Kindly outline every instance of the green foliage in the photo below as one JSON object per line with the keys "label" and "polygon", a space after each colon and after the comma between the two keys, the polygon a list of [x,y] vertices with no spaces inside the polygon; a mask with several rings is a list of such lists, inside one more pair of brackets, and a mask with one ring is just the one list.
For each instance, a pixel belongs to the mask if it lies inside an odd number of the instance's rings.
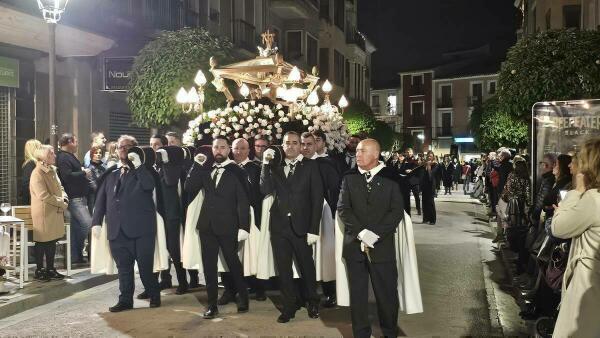
{"label": "green foliage", "polygon": [[482,106],[474,107],[471,117],[471,126],[475,139],[476,145],[482,150],[495,150],[502,146],[520,148],[527,144],[529,137],[528,125],[526,121],[520,118],[500,110],[500,105],[497,95],[485,101]]}
{"label": "green foliage", "polygon": [[572,30],[556,30],[544,32],[521,39],[509,50],[506,61],[503,65],[499,77],[499,110],[511,116],[527,119],[531,117],[531,109],[534,103],[540,101],[596,98],[600,97],[600,31],[584,31]]}
{"label": "green foliage", "polygon": [[208,110],[225,106],[226,102],[223,94],[216,92],[215,88],[210,83],[213,78],[209,71],[209,59],[213,55],[221,65],[233,62],[233,45],[227,39],[210,35],[204,28],[185,28],[176,32],[167,31],[162,33],[144,47],[136,58],[133,66],[128,96],[127,100],[134,119],[140,126],[149,127],[156,127],[169,125],[184,117],[180,105],[176,103],[175,98],[178,89],[183,86],[188,90],[194,84],[193,80],[198,70],[202,69],[206,77],[204,110]]}
{"label": "green foliage", "polygon": [[374,138],[380,143],[382,149],[391,149],[396,144],[400,143],[401,135],[395,132],[389,125],[382,121],[378,121],[375,117],[369,105],[361,101],[353,101],[344,112],[343,116],[350,134],[359,134]]}

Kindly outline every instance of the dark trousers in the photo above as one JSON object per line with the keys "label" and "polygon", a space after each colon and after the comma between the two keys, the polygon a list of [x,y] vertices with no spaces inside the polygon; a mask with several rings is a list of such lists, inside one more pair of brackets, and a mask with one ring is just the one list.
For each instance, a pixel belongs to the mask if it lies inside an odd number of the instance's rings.
{"label": "dark trousers", "polygon": [[[225,290],[224,292],[233,295],[237,294],[237,290],[235,286],[235,283],[232,277],[230,272],[221,272],[221,280]],[[264,294],[265,290],[265,281],[257,279],[255,276],[249,276],[245,277],[246,283],[250,288],[254,289],[255,293],[261,295],[259,294]]]}
{"label": "dark trousers", "polygon": [[38,270],[43,268],[44,256],[46,261],[46,269],[54,269],[54,262],[56,251],[56,244],[57,240],[51,240],[53,241],[41,242],[35,242],[34,250],[35,254],[36,267]]}
{"label": "dark trousers", "polygon": [[208,299],[208,307],[217,307],[218,291],[218,261],[219,249],[221,249],[235,285],[236,290],[238,290],[241,302],[247,302],[248,296],[247,287],[244,280],[242,267],[237,252],[238,245],[237,236],[217,236],[210,232],[204,232],[200,234],[203,265],[204,269]]}
{"label": "dark trousers", "polygon": [[[170,220],[165,220],[165,226],[167,249],[172,262],[175,267],[177,277],[179,286],[188,285],[186,276],[186,272],[181,263],[180,242],[181,220],[177,219]],[[160,272],[161,280],[171,280],[170,267],[171,269],[171,262],[169,262],[169,268]]]}
{"label": "dark trousers", "polygon": [[409,186],[406,186],[400,185],[400,188],[404,203],[404,208],[406,212],[410,217],[411,214],[411,209],[410,196],[411,190]]}
{"label": "dark trousers", "polygon": [[350,293],[350,304],[353,334],[356,338],[369,337],[372,332],[369,319],[368,306],[368,282],[370,277],[377,304],[378,318],[383,335],[387,337],[397,337],[397,327],[399,303],[397,287],[397,268],[395,262],[370,263],[366,258],[362,261],[346,260],[348,274]]}
{"label": "dark trousers", "polygon": [[306,236],[298,236],[292,233],[291,227],[288,233],[271,233],[271,241],[276,267],[279,275],[280,285],[283,301],[283,312],[289,314],[294,313],[296,308],[297,302],[298,291],[294,282],[292,265],[295,258],[304,285],[301,292],[306,293],[305,298],[312,304],[318,304],[319,300],[316,290],[316,271],[311,248],[306,241]]}
{"label": "dark trousers", "polygon": [[435,223],[436,221],[436,212],[433,191],[432,192],[424,193],[423,196],[423,222],[431,222]]}
{"label": "dark trousers", "polygon": [[[420,185],[418,184],[414,185],[412,185],[411,184],[410,189],[415,199],[415,205],[418,212],[421,212],[421,208]],[[410,205],[410,199],[408,199],[406,203]]]}
{"label": "dark trousers", "polygon": [[155,235],[129,238],[121,230],[116,239],[109,241],[110,248],[118,269],[119,287],[120,293],[119,302],[130,305],[133,305],[134,281],[134,264],[137,260],[140,277],[144,287],[151,299],[160,299],[160,291],[157,278],[153,273],[153,269],[155,242]]}
{"label": "dark trousers", "polygon": [[497,188],[495,188],[490,184],[488,191],[489,199],[492,212],[496,213],[496,208],[498,201],[498,199]]}

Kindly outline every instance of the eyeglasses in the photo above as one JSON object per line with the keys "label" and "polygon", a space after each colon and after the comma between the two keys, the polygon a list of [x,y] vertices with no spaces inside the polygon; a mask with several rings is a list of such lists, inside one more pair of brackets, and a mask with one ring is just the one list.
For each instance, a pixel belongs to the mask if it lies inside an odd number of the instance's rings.
{"label": "eyeglasses", "polygon": [[119,146],[116,148],[120,150],[123,149],[129,149],[135,146],[131,144],[126,144],[124,145]]}
{"label": "eyeglasses", "polygon": [[253,147],[258,148],[268,148],[268,146],[264,145],[256,145]]}

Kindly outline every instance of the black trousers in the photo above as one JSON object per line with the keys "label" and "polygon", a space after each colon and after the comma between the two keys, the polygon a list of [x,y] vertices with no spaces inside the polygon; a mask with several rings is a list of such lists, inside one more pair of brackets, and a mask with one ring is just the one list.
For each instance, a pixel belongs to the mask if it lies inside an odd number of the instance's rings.
{"label": "black trousers", "polygon": [[307,236],[298,236],[292,232],[290,227],[289,232],[279,233],[271,233],[271,241],[275,263],[279,275],[280,285],[283,301],[283,313],[291,314],[295,312],[297,303],[298,292],[293,277],[293,270],[292,266],[294,258],[297,264],[301,278],[304,284],[302,290],[308,302],[312,304],[318,304],[320,299],[316,291],[316,275],[315,264],[312,255],[312,249],[307,243]]}
{"label": "black trousers", "polygon": [[431,222],[435,223],[436,221],[436,214],[435,203],[434,198],[433,187],[431,187],[431,191],[424,192],[423,195],[423,222]]}
{"label": "black trousers", "polygon": [[404,205],[404,209],[409,216],[411,215],[411,210],[410,195],[411,191],[410,186],[401,184],[400,187],[401,192],[403,199]]}
{"label": "black trousers", "polygon": [[[415,199],[415,205],[418,212],[422,211],[421,210],[420,185],[418,184],[414,185],[411,185],[410,188]],[[405,203],[410,205],[410,199],[408,199]]]}
{"label": "black trousers", "polygon": [[348,274],[350,293],[350,306],[353,332],[353,336],[359,338],[366,337],[370,337],[372,332],[369,319],[368,306],[368,282],[370,277],[376,300],[379,322],[383,335],[387,337],[396,337],[398,332],[397,327],[399,303],[397,287],[397,267],[395,261],[376,263],[370,263],[367,258],[361,261],[346,260]]}
{"label": "black trousers", "polygon": [[238,244],[237,235],[231,236],[217,236],[211,232],[204,232],[200,234],[203,265],[204,269],[208,299],[208,307],[217,307],[218,293],[218,261],[219,249],[221,249],[230,272],[236,289],[239,293],[241,302],[247,301],[248,297],[247,287],[244,279],[242,267],[237,252]]}
{"label": "black trousers", "polygon": [[171,220],[165,220],[165,227],[167,247],[171,261],[169,261],[169,265],[167,270],[163,270],[160,274],[161,280],[171,280],[170,270],[172,261],[175,268],[178,281],[178,285],[188,285],[186,276],[186,272],[181,263],[180,235],[181,227],[181,220],[177,219],[173,219]]}
{"label": "black trousers", "polygon": [[121,230],[116,239],[109,241],[110,248],[118,269],[119,287],[120,293],[119,302],[130,305],[133,305],[134,281],[134,264],[137,260],[140,277],[144,287],[151,299],[160,299],[160,291],[157,278],[153,271],[154,254],[155,244],[155,235],[132,238],[127,237]]}
{"label": "black trousers", "polygon": [[53,241],[41,242],[35,242],[34,250],[35,254],[36,267],[38,270],[43,268],[44,256],[46,261],[46,269],[54,269],[54,263],[56,251],[56,246],[57,240],[51,240]]}

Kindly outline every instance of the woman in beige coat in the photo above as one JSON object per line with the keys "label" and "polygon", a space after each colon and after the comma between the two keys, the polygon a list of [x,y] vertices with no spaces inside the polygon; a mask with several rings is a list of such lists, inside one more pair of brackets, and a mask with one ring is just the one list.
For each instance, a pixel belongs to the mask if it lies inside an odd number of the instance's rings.
{"label": "woman in beige coat", "polygon": [[[32,172],[30,183],[31,205],[31,210],[33,225],[33,240],[35,243],[35,255],[37,268],[35,272],[34,278],[39,280],[46,281],[52,279],[61,279],[65,277],[62,274],[58,273],[54,267],[54,259],[56,251],[56,241],[65,235],[64,218],[64,212],[67,208],[68,204],[68,198],[59,180],[56,170],[54,166],[56,158],[53,147],[49,145],[43,145],[34,153],[37,160],[36,168]],[[45,255],[46,261],[46,268],[43,267],[43,259]]]}
{"label": "woman in beige coat", "polygon": [[568,264],[563,278],[562,299],[553,337],[600,337],[600,269],[600,137],[585,141],[578,156],[578,165],[579,172],[575,177],[575,190],[569,191],[556,210],[551,225],[552,234],[557,237],[565,239],[572,238]]}

